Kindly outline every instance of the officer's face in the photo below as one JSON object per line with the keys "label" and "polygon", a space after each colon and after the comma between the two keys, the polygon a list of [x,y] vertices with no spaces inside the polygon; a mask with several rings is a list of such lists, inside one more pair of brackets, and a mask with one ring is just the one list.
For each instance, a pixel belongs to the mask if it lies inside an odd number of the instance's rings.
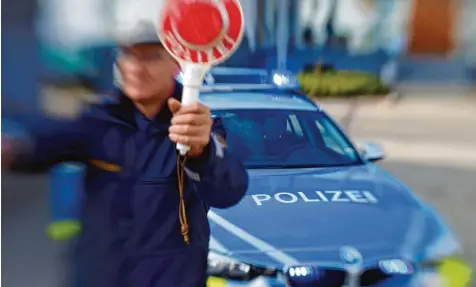
{"label": "officer's face", "polygon": [[135,101],[139,101],[143,102],[161,100],[156,97],[168,97],[174,84],[173,80],[177,73],[179,68],[177,64],[165,49],[159,44],[142,44],[129,47],[122,47],[118,57],[118,66],[122,78],[123,90],[128,97]]}

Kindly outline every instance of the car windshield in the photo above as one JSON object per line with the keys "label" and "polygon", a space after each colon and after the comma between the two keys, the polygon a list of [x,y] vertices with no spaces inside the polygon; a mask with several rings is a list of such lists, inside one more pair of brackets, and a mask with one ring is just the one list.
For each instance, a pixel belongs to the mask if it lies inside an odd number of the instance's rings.
{"label": "car windshield", "polygon": [[222,119],[227,131],[227,148],[243,160],[247,168],[294,168],[317,167],[344,166],[362,164],[357,152],[346,137],[336,126],[334,122],[323,113],[314,111],[242,109],[238,110],[222,110],[213,112]]}

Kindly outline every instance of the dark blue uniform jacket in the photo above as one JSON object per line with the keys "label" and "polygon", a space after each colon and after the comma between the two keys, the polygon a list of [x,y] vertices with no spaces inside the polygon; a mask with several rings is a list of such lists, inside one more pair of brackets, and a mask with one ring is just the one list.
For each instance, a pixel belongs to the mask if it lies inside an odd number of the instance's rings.
{"label": "dark blue uniform jacket", "polygon": [[[61,161],[81,161],[87,165],[86,194],[82,219],[83,229],[76,254],[76,287],[172,287],[205,286],[209,235],[207,212],[210,207],[225,208],[237,204],[244,195],[248,185],[248,175],[240,160],[224,148],[214,135],[219,135],[226,139],[225,131],[219,119],[215,119],[210,144],[201,158],[189,159],[186,164],[185,201],[190,234],[190,245],[186,245],[180,231],[179,212],[179,196],[176,171],[177,155],[175,144],[168,139],[168,130],[172,115],[166,106],[155,119],[149,122],[142,118],[128,98],[121,94],[116,101],[94,107],[79,120],[72,123],[57,124],[46,128],[33,129],[34,139],[31,153],[19,156],[12,169],[42,169]],[[181,86],[177,85],[174,97],[181,99]]]}

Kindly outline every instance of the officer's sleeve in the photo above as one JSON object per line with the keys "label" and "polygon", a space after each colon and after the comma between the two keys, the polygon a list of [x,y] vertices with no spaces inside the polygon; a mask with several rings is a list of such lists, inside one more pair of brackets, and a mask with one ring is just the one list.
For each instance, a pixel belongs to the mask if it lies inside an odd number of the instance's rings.
{"label": "officer's sleeve", "polygon": [[226,133],[223,124],[219,118],[215,118],[212,130],[211,140],[209,145],[202,156],[196,159],[188,159],[186,164],[185,171],[196,190],[206,205],[217,208],[225,208],[230,207],[238,203],[245,194],[248,187],[248,174],[241,160],[226,149]]}
{"label": "officer's sleeve", "polygon": [[10,171],[30,173],[31,172],[41,172],[45,171],[55,164],[65,161],[82,161],[86,158],[88,146],[86,142],[88,138],[87,133],[88,128],[83,118],[69,121],[55,120],[42,117],[24,124],[26,131],[26,135],[18,138],[14,137],[10,138],[15,144],[13,151],[13,158],[8,167]]}

